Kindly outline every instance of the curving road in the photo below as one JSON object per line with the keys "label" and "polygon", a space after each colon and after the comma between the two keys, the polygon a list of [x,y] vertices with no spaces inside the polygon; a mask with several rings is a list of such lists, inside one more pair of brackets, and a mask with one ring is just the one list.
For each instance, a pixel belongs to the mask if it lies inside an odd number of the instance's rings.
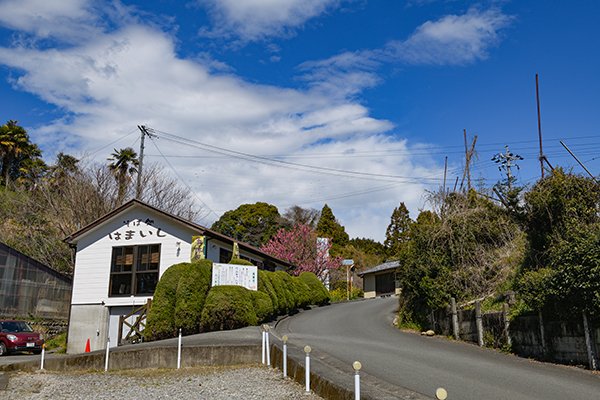
{"label": "curving road", "polygon": [[390,385],[399,386],[430,397],[438,386],[446,388],[450,399],[475,400],[531,400],[535,399],[554,400],[576,399],[587,400],[600,398],[600,376],[584,370],[532,361],[444,338],[430,338],[400,331],[391,325],[398,298],[388,297],[333,305],[304,312],[283,320],[277,325],[277,332],[290,336],[290,343],[300,347],[310,343],[315,353],[322,352],[349,365],[356,360],[362,361],[364,372]]}

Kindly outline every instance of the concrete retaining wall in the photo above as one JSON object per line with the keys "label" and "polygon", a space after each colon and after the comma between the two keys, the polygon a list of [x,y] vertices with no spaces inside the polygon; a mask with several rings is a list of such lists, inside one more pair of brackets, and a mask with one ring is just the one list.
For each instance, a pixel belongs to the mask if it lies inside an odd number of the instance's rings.
{"label": "concrete retaining wall", "polygon": [[[261,346],[251,345],[242,345],[238,346],[185,346],[182,352],[182,367],[226,365],[255,364],[260,361],[261,353]],[[109,370],[141,369],[148,368],[176,368],[177,362],[177,347],[157,347],[155,348],[134,349],[125,351],[116,350],[111,352],[109,356]],[[45,359],[45,369],[51,371],[71,371],[104,370],[105,356],[104,350],[82,355],[78,355],[50,358]],[[32,371],[39,370],[40,365],[39,361],[31,361],[22,363],[0,366],[0,370],[7,371]]]}
{"label": "concrete retaining wall", "polygon": [[[589,364],[582,319],[575,318],[571,321],[560,321],[552,320],[549,315],[544,317],[544,327],[545,349],[542,343],[539,315],[520,315],[510,321],[509,335],[512,343],[511,350],[517,355],[565,364],[588,366]],[[503,348],[508,344],[504,327],[504,314],[500,312],[490,312],[482,314],[482,319],[485,345],[490,347]],[[458,310],[459,339],[474,343],[478,342],[475,314],[475,310]],[[448,336],[453,336],[450,308],[432,312],[432,326],[436,333]],[[592,334],[591,334],[595,349],[600,349],[600,321],[590,321]]]}

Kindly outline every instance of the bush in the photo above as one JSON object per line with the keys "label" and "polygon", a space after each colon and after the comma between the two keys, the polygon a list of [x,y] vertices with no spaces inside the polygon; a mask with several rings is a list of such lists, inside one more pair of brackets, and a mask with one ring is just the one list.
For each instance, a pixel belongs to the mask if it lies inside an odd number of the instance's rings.
{"label": "bush", "polygon": [[252,266],[255,264],[253,264],[249,261],[243,259],[237,258],[232,258],[229,262],[228,264],[243,265],[248,266]]}
{"label": "bush", "polygon": [[177,287],[176,294],[175,315],[174,322],[176,328],[181,328],[184,335],[198,333],[200,328],[200,319],[205,300],[211,284],[212,261],[208,260],[200,260],[199,262],[190,264],[181,274]]}
{"label": "bush", "polygon": [[258,272],[258,291],[265,293],[270,297],[273,309],[273,314],[278,314],[280,311],[279,302],[277,297],[277,293],[274,288],[271,280],[272,272],[268,271],[260,270]]}
{"label": "bush", "polygon": [[152,304],[148,314],[146,326],[144,332],[145,340],[156,340],[174,337],[177,333],[175,321],[176,293],[180,277],[190,264],[188,263],[181,263],[173,265],[166,270],[161,277],[156,287]]}
{"label": "bush", "polygon": [[263,322],[271,319],[274,314],[274,310],[272,302],[270,298],[266,293],[259,291],[250,291],[252,298],[258,322]]}
{"label": "bush", "polygon": [[286,300],[286,312],[290,312],[294,310],[298,307],[298,300],[294,291],[294,286],[292,276],[286,272],[282,271],[275,271],[273,275],[279,278],[277,284],[279,284],[284,297]]}
{"label": "bush", "polygon": [[239,286],[229,286],[225,285],[211,288],[208,294],[201,317],[201,326],[204,331],[226,330],[235,329],[251,325],[258,325],[258,320],[251,292],[247,289]]}
{"label": "bush", "polygon": [[285,275],[289,276],[287,273],[280,271],[276,272],[272,272],[268,274],[273,288],[276,293],[278,301],[278,314],[285,314],[289,312],[294,309],[294,302],[292,298],[290,293],[284,287],[285,283],[284,279]]}
{"label": "bush", "polygon": [[310,297],[310,304],[319,305],[323,305],[328,304],[330,300],[330,296],[329,292],[315,274],[311,272],[302,272],[298,278],[302,281],[308,286]]}
{"label": "bush", "polygon": [[307,284],[298,277],[294,276],[292,278],[292,286],[293,292],[296,299],[296,307],[300,308],[304,308],[308,307],[311,303],[310,289]]}
{"label": "bush", "polygon": [[[348,297],[348,293],[346,288],[342,289],[337,288],[330,292],[331,301],[335,302],[346,301]],[[350,295],[350,300],[352,300],[363,297],[364,294],[361,288],[352,288]]]}

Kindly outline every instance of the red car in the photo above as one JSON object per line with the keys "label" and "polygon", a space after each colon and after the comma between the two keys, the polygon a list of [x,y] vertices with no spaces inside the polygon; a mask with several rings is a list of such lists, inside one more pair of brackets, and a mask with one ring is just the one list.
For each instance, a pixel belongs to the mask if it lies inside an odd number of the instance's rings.
{"label": "red car", "polygon": [[0,320],[0,356],[13,352],[23,351],[32,352],[35,354],[41,353],[44,342],[42,335],[40,333],[34,332],[30,325],[26,321],[8,320]]}

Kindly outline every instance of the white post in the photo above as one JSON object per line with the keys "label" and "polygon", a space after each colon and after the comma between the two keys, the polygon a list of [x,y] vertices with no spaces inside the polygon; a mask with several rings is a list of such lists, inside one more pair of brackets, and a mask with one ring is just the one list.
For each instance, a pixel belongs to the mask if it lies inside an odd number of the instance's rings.
{"label": "white post", "polygon": [[180,327],[179,331],[178,344],[177,363],[177,369],[180,369],[181,365],[181,359],[182,341],[182,331]]}
{"label": "white post", "polygon": [[306,354],[305,363],[305,390],[306,392],[310,392],[310,357],[309,355],[311,351],[311,347],[307,345],[307,346],[303,347]]}
{"label": "white post", "polygon": [[287,376],[287,342],[288,338],[285,334],[282,338],[283,342],[283,377],[286,378]]}
{"label": "white post", "polygon": [[356,360],[353,364],[353,367],[355,371],[355,400],[360,400],[360,377],[359,372],[362,366],[360,362]]}
{"label": "white post", "polygon": [[267,366],[269,366],[271,365],[270,356],[270,345],[269,336],[269,332],[267,329],[266,336],[266,350]]}
{"label": "white post", "polygon": [[447,391],[443,388],[437,388],[436,391],[435,396],[436,394],[436,399],[441,400],[446,400],[447,398]]}
{"label": "white post", "polygon": [[266,339],[266,333],[263,329],[262,334],[262,364],[265,364],[266,348],[265,349]]}
{"label": "white post", "polygon": [[106,347],[105,362],[105,372],[109,371],[108,370],[109,362],[109,356],[110,342],[110,338],[108,338]]}
{"label": "white post", "polygon": [[45,344],[42,345],[41,359],[40,370],[44,370],[45,351]]}

